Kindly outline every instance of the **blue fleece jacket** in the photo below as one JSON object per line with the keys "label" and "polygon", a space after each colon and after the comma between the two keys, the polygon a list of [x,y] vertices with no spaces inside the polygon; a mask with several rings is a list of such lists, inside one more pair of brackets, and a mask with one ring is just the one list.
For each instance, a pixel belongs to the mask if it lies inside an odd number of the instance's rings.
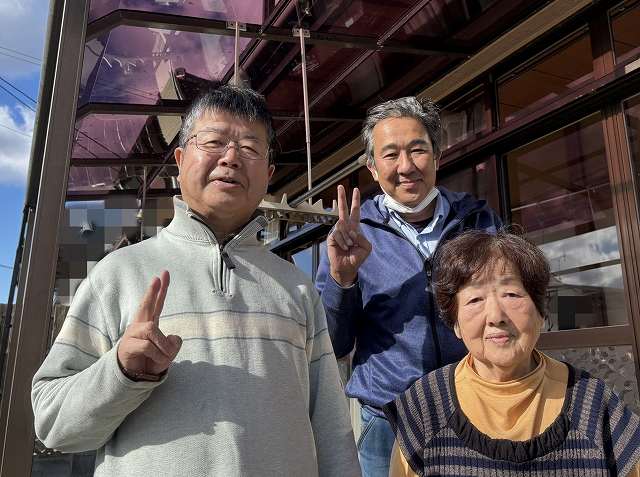
{"label": "blue fleece jacket", "polygon": [[[382,202],[383,195],[363,202],[361,210],[361,231],[372,244],[372,252],[359,269],[357,283],[349,288],[341,288],[329,274],[329,263],[326,251],[321,258],[316,278],[316,286],[322,297],[335,354],[339,357],[347,355],[355,347],[352,376],[346,388],[347,395],[357,398],[364,404],[378,408],[391,401],[421,376],[444,365],[460,360],[467,353],[464,344],[440,321],[431,287],[431,260],[424,260],[417,249],[398,229]],[[476,199],[465,193],[452,192],[440,187],[440,191],[449,202],[450,208],[438,246],[463,230],[473,228],[495,232],[501,225],[501,220],[485,201]]]}

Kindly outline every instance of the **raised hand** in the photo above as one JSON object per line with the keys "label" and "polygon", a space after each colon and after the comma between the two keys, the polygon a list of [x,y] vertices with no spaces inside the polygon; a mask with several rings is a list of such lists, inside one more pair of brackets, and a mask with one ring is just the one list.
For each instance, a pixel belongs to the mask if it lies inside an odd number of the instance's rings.
{"label": "raised hand", "polygon": [[144,296],[141,304],[133,321],[127,328],[118,346],[117,354],[118,362],[128,377],[133,378],[148,376],[156,376],[167,370],[181,348],[182,341],[180,337],[173,335],[165,336],[158,327],[159,317],[163,307],[170,279],[168,271],[162,271],[160,278],[154,277]]}
{"label": "raised hand", "polygon": [[360,231],[360,194],[358,188],[354,188],[350,213],[347,204],[346,193],[343,186],[339,185],[337,190],[338,194],[338,221],[327,239],[328,256],[330,265],[330,274],[338,284],[344,287],[349,286],[356,280],[358,269],[370,253],[372,248],[371,244]]}

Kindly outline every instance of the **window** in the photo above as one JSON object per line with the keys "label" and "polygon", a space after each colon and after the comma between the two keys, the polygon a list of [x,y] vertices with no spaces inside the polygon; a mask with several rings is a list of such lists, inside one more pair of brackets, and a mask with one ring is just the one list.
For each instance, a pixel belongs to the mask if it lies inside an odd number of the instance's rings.
{"label": "window", "polygon": [[638,199],[640,202],[640,95],[637,95],[624,103],[626,128],[628,136],[630,153],[631,155],[634,179]]}
{"label": "window", "polygon": [[298,252],[293,254],[292,256],[294,264],[300,269],[312,280],[314,275],[313,266],[313,246],[311,246]]}
{"label": "window", "polygon": [[593,77],[593,61],[589,35],[586,30],[576,38],[527,68],[523,71],[515,72],[511,76],[500,81],[498,87],[499,113],[500,121],[502,125],[524,114],[552,101],[566,92],[576,88]]}
{"label": "window", "polygon": [[469,139],[473,138],[479,133],[488,130],[491,126],[484,99],[482,92],[478,92],[470,97],[467,97],[443,109],[441,114],[442,128],[442,150],[444,151],[457,144]]}
{"label": "window", "polygon": [[617,63],[623,63],[627,60],[635,57],[640,56],[640,28],[637,27],[640,25],[640,2],[636,1],[626,1],[611,11],[611,29]]}
{"label": "window", "polygon": [[499,210],[499,202],[495,160],[491,158],[482,160],[464,168],[452,171],[446,170],[438,174],[436,182],[438,186],[442,186],[450,190],[461,192],[467,192],[473,195],[477,198],[487,200],[488,204],[497,211]]}
{"label": "window", "polygon": [[509,181],[509,197],[512,222],[523,226],[526,236],[540,246],[549,260],[553,276],[550,286],[550,318],[547,330],[582,328],[627,323],[620,254],[605,152],[601,117],[598,113],[507,154],[506,159]]}

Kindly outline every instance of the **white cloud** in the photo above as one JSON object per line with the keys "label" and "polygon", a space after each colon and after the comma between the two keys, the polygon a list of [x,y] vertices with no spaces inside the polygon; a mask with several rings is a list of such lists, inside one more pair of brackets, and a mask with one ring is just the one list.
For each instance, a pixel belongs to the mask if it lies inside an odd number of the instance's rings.
{"label": "white cloud", "polygon": [[24,185],[26,181],[31,144],[31,139],[35,117],[34,113],[26,108],[19,106],[15,110],[20,119],[18,122],[13,117],[9,106],[0,106],[0,184],[9,184]]}
{"label": "white cloud", "polygon": [[[38,0],[0,0],[0,47],[16,50],[28,55],[41,59],[43,55],[43,47],[49,10],[48,1]],[[39,73],[40,66],[9,57],[8,55],[21,56],[1,48],[0,51],[0,70],[5,78],[14,78]]]}

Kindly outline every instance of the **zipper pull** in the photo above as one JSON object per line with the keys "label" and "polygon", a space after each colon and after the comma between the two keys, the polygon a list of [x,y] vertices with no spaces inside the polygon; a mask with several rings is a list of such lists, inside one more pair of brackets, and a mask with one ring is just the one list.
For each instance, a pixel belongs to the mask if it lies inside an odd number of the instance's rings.
{"label": "zipper pull", "polygon": [[424,264],[425,266],[425,270],[427,278],[427,283],[425,288],[425,292],[426,291],[430,293],[433,293],[432,276],[432,263],[430,259],[426,259]]}
{"label": "zipper pull", "polygon": [[425,269],[428,280],[431,282],[432,274],[432,264],[430,259],[426,259],[428,260],[425,260]]}
{"label": "zipper pull", "polygon": [[233,261],[226,251],[224,250],[222,246],[220,246],[220,251],[222,259],[225,264],[229,270],[235,269],[235,265]]}

